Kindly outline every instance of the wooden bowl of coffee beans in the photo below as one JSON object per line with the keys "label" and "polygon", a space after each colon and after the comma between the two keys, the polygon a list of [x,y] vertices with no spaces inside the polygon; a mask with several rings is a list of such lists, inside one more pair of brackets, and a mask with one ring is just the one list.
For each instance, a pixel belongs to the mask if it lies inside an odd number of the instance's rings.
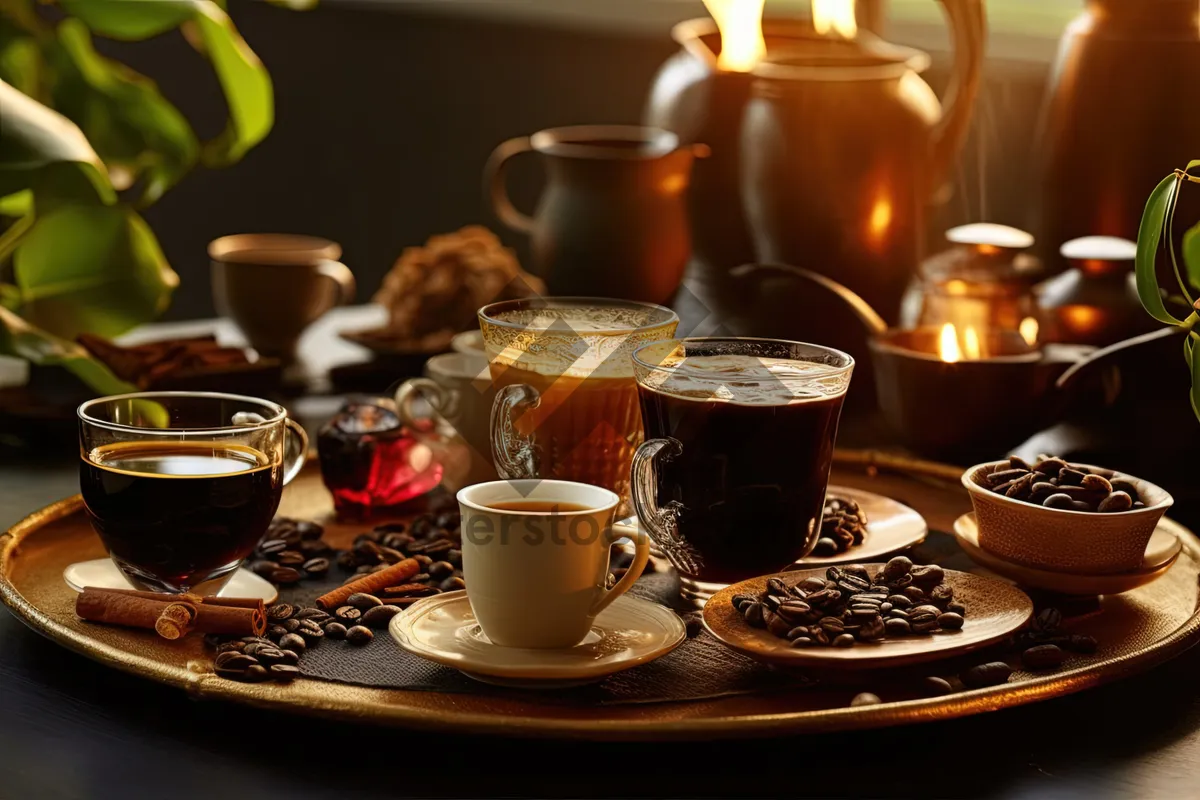
{"label": "wooden bowl of coffee beans", "polygon": [[1072,464],[1054,456],[1040,456],[1033,464],[1013,455],[1009,459],[972,466],[961,478],[970,495],[978,522],[980,548],[1010,561],[1041,569],[1078,574],[1112,574],[1139,568],[1152,533],[1173,501],[1169,493],[1149,482],[1092,465]]}

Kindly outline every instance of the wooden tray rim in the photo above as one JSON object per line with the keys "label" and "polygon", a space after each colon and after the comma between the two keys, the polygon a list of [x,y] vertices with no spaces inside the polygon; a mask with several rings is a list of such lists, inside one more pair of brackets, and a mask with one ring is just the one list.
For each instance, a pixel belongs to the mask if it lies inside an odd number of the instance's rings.
{"label": "wooden tray rim", "polygon": [[[1035,702],[1081,691],[1140,673],[1179,655],[1200,641],[1200,607],[1173,633],[1130,654],[1015,684],[966,691],[947,696],[892,702],[869,706],[759,714],[727,714],[677,720],[604,719],[502,714],[463,710],[441,711],[435,714],[408,698],[435,693],[340,684],[338,693],[319,706],[296,703],[285,686],[243,684],[215,677],[205,664],[169,665],[76,634],[28,602],[10,581],[7,567],[22,539],[46,525],[80,510],[83,498],[75,494],[32,513],[0,535],[0,600],[29,627],[71,650],[125,672],[182,689],[199,698],[228,700],[263,708],[350,721],[365,721],[457,733],[614,740],[696,740],[722,736],[736,738],[864,729],[956,718]],[[920,475],[954,481],[962,474],[958,467],[879,452],[838,450],[836,464]],[[1200,561],[1200,543],[1185,539],[1184,548]]]}

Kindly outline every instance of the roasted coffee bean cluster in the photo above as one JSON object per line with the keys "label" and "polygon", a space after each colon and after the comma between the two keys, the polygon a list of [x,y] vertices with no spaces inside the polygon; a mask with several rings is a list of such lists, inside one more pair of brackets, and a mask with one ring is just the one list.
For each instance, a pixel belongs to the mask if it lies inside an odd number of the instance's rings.
{"label": "roasted coffee bean cluster", "polygon": [[872,576],[863,565],[834,566],[827,569],[826,578],[811,577],[789,587],[781,578],[771,578],[761,596],[736,595],[732,602],[749,625],[766,629],[774,635],[788,639],[793,647],[830,646],[849,647],[858,642],[869,642],[907,635],[929,635],[937,631],[957,631],[963,627],[967,608],[954,599],[953,588],[944,583],[944,571],[938,565],[916,566],[907,557],[899,556],[892,559]]}
{"label": "roasted coffee bean cluster", "polygon": [[993,492],[1007,497],[1045,507],[1066,510],[1107,513],[1124,511],[1145,507],[1132,480],[1121,478],[1109,479],[1093,473],[1086,467],[1070,464],[1060,458],[1042,455],[1033,466],[1018,456],[1010,456],[1008,468],[998,469],[985,477],[986,486]]}
{"label": "roasted coffee bean cluster", "polygon": [[402,523],[386,523],[358,536],[349,550],[337,551],[323,539],[324,529],[317,523],[280,517],[273,521],[249,565],[255,573],[280,586],[292,586],[306,578],[324,576],[334,562],[342,571],[349,573],[344,582],[349,582],[410,557],[421,563],[422,571],[400,586],[383,589],[384,597],[413,602],[422,597],[465,588],[461,571],[460,515],[457,510],[418,515],[409,526]]}
{"label": "roasted coffee bean cluster", "polygon": [[356,537],[350,549],[340,553],[335,560],[340,569],[351,573],[344,582],[349,583],[367,574],[378,571],[407,558],[415,558],[423,570],[400,586],[384,589],[380,594],[386,598],[406,601],[398,604],[405,605],[427,596],[465,588],[461,570],[460,514],[456,509],[442,512],[421,514],[407,526],[402,523],[383,524]]}
{"label": "roasted coffee bean cluster", "polygon": [[825,557],[844,553],[852,547],[863,543],[867,527],[867,516],[856,501],[848,498],[826,497],[819,539],[811,555]]}
{"label": "roasted coffee bean cluster", "polygon": [[297,520],[285,517],[277,517],[271,523],[266,533],[256,549],[248,565],[253,572],[277,585],[288,586],[296,584],[308,577],[319,577],[328,573],[335,551],[323,538],[324,528],[315,522]]}
{"label": "roasted coffee bean cluster", "polygon": [[366,645],[374,639],[373,629],[385,629],[392,618],[403,609],[371,594],[356,593],[347,598],[347,603],[330,613],[317,607],[305,607],[285,602],[272,605],[266,611],[268,627],[263,637],[252,636],[233,639],[222,637],[206,637],[206,641],[215,648],[214,664],[216,673],[224,677],[250,682],[269,680],[290,681],[298,674],[297,665],[301,656],[324,639],[344,641],[355,646]]}

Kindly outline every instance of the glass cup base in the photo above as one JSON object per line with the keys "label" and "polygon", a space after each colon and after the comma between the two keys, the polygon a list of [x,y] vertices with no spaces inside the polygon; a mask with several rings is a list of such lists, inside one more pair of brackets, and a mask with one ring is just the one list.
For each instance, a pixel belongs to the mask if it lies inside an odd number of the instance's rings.
{"label": "glass cup base", "polygon": [[714,594],[726,588],[731,584],[716,582],[710,582],[694,579],[680,574],[680,594],[685,601],[697,608],[702,608]]}
{"label": "glass cup base", "polygon": [[[68,586],[80,593],[86,587],[117,589],[137,589],[109,557],[89,561],[73,563],[64,570],[63,577]],[[279,596],[276,588],[269,582],[246,569],[235,569],[223,586],[213,587],[218,590],[206,593],[227,597],[250,598],[260,598],[267,602],[272,602]],[[196,591],[200,595],[206,592]]]}

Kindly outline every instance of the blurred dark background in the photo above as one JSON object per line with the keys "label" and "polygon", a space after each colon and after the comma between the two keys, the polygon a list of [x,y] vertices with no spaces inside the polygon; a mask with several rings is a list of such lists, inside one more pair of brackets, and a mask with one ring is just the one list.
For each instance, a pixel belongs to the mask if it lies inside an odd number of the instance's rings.
{"label": "blurred dark background", "polygon": [[[215,237],[236,232],[295,232],[329,237],[345,245],[344,260],[359,278],[359,300],[366,302],[403,248],[472,222],[495,229],[528,262],[525,237],[503,229],[483,200],[481,172],[490,150],[502,140],[555,125],[638,122],[654,72],[677,47],[670,37],[670,19],[620,27],[594,25],[585,18],[549,20],[530,15],[502,18],[483,13],[437,11],[424,4],[327,0],[308,12],[289,11],[258,0],[231,0],[229,11],[240,31],[269,68],[276,92],[276,123],[271,135],[235,167],[216,171],[196,170],[145,214],[182,281],[166,319],[213,316],[205,245]],[[969,144],[965,149],[953,198],[931,222],[935,243],[948,225],[983,219],[1022,226],[1028,224],[1028,148],[1050,64],[1046,57],[1022,60],[990,58]],[[102,49],[152,78],[194,123],[200,136],[214,136],[225,122],[225,107],[210,67],[172,33],[138,45],[96,41]],[[535,158],[514,167],[511,185],[516,205],[531,210],[542,179]],[[933,40],[934,66],[925,77],[941,92],[948,63]],[[1055,29],[1040,48],[1052,54]],[[613,14],[628,13],[629,4],[615,3]]]}

